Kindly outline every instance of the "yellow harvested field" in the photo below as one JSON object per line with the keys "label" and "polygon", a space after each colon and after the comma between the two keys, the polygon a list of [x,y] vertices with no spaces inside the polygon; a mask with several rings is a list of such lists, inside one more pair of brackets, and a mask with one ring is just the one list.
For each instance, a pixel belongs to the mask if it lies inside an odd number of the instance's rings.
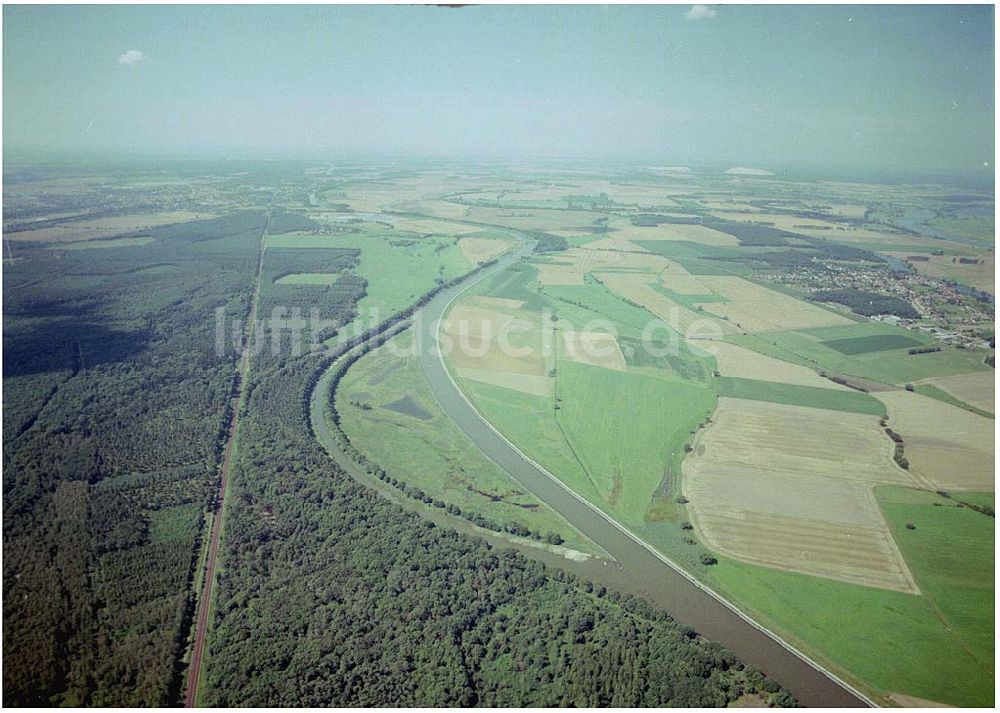
{"label": "yellow harvested field", "polygon": [[683,266],[678,263],[668,260],[662,270],[660,276],[661,284],[666,288],[676,293],[686,295],[697,295],[710,294],[711,290],[697,277],[690,274]]}
{"label": "yellow harvested field", "polygon": [[604,216],[598,213],[580,211],[512,208],[499,208],[472,206],[465,206],[468,210],[467,216],[469,220],[494,225],[500,225],[517,229],[539,230],[543,231],[578,228],[582,226],[594,225],[594,221]]}
{"label": "yellow harvested field", "polygon": [[[600,238],[585,244],[582,247],[590,249],[627,252],[646,252],[644,249],[636,245],[625,238],[617,237],[613,235]],[[557,231],[564,237],[573,237],[579,234],[573,231]]]}
{"label": "yellow harvested field", "polygon": [[471,263],[475,265],[488,260],[506,251],[511,247],[508,241],[497,239],[465,237],[458,240],[459,245],[464,257]]}
{"label": "yellow harvested field", "polygon": [[580,248],[572,248],[549,257],[550,261],[537,264],[540,283],[552,285],[581,285],[585,274],[601,270],[616,269],[658,271],[668,263],[664,258],[647,253],[638,253]]}
{"label": "yellow harvested field", "polygon": [[621,253],[621,259],[619,263],[611,268],[613,270],[642,270],[654,273],[658,273],[669,268],[682,269],[679,265],[661,256],[655,254],[643,252],[642,253],[633,252],[629,253]]}
{"label": "yellow harvested field", "polygon": [[688,274],[666,271],[661,275],[661,283],[668,289],[676,293],[684,295],[702,295],[711,294],[711,290],[703,283],[699,277]]}
{"label": "yellow harvested field", "polygon": [[536,376],[519,373],[467,368],[457,368],[456,373],[463,378],[514,390],[519,392],[542,397],[550,397],[553,393],[554,379],[544,376]]}
{"label": "yellow harvested field", "polygon": [[917,594],[919,591],[891,534],[886,526],[872,527],[831,523],[821,520],[795,518],[782,515],[769,515],[746,510],[731,510],[712,509],[697,516],[697,531],[707,546],[732,558],[754,564],[847,582],[852,584]]}
{"label": "yellow harvested field", "polygon": [[954,707],[943,703],[898,693],[891,693],[888,697],[894,702],[902,707],[923,708],[947,708]]}
{"label": "yellow harvested field", "polygon": [[709,338],[737,332],[737,326],[704,312],[697,312],[684,307],[655,290],[645,282],[650,276],[622,273],[602,272],[596,277],[613,292],[641,306],[675,330],[687,338]]}
{"label": "yellow harvested field", "polygon": [[480,295],[468,297],[467,301],[483,306],[488,307],[516,310],[520,308],[524,305],[523,301],[519,300]]}
{"label": "yellow harvested field", "polygon": [[[465,206],[438,199],[428,199],[411,201],[396,206],[400,209],[448,219],[467,219],[471,213],[471,209]],[[358,200],[356,204],[353,200],[351,204],[357,210],[368,210],[377,211],[382,203],[378,200],[366,201]],[[385,197],[385,202],[389,201],[393,195],[398,199],[398,195],[389,192]]]}
{"label": "yellow harvested field", "polygon": [[745,331],[753,332],[790,330],[813,327],[844,325],[854,323],[847,318],[820,307],[748,281],[740,277],[728,276],[703,276],[699,279],[714,292],[726,298],[728,302],[711,302],[702,304],[704,310],[728,319]]}
{"label": "yellow harvested field", "polygon": [[752,350],[722,341],[716,341],[709,344],[702,344],[701,347],[714,355],[720,372],[722,376],[752,379],[796,385],[843,390],[851,390],[823,377],[808,367],[783,361],[779,359],[761,354]]}
{"label": "yellow harvested field", "polygon": [[756,207],[748,203],[732,200],[700,200],[699,202],[702,207],[709,211],[725,213],[738,213],[740,212],[751,213],[756,210]]}
{"label": "yellow harvested field", "polygon": [[212,214],[196,213],[185,211],[136,214],[75,222],[36,230],[30,230],[4,234],[5,239],[17,241],[44,242],[77,241],[109,237],[123,233],[144,230],[166,225],[216,217]]}
{"label": "yellow harvested field", "polygon": [[703,245],[737,247],[740,243],[736,237],[701,225],[687,224],[661,224],[645,239],[650,240],[685,241],[692,241]]}
{"label": "yellow harvested field", "polygon": [[638,240],[690,240],[709,245],[738,245],[738,241],[731,236],[699,225],[689,224],[662,224],[658,226],[637,226],[632,224],[630,219],[620,216],[612,216],[608,222],[608,227],[614,229],[607,237],[617,240],[629,241],[633,243]]}
{"label": "yellow harvested field", "polygon": [[908,475],[891,461],[893,445],[873,416],[722,397],[712,423],[703,431],[683,465],[684,491],[694,527],[707,546],[733,559],[862,585],[914,593],[918,590],[875,499],[873,488],[876,484],[913,484]]}
{"label": "yellow harvested field", "polygon": [[545,360],[541,350],[537,348],[528,348],[517,350],[502,347],[497,340],[487,340],[469,335],[460,335],[455,338],[447,355],[456,368],[464,368],[484,371],[517,373],[542,377],[546,375]]}
{"label": "yellow harvested field", "polygon": [[993,369],[945,377],[938,377],[925,380],[921,382],[935,386],[950,394],[960,401],[985,411],[995,413],[995,373]]}
{"label": "yellow harvested field", "polygon": [[890,391],[871,394],[887,405],[890,426],[904,438],[904,453],[910,464],[909,471],[928,488],[938,489],[993,491],[995,487],[995,446],[994,421],[966,410],[914,392],[902,391]]}
{"label": "yellow harvested field", "polygon": [[990,293],[995,295],[995,259],[992,253],[983,252],[973,256],[979,261],[975,264],[965,264],[958,262],[957,256],[947,255],[936,256],[929,253],[893,251],[886,254],[905,260],[914,255],[929,258],[925,261],[921,260],[910,261],[910,265],[918,272],[930,277],[950,279]]}
{"label": "yellow harvested field", "polygon": [[540,264],[536,266],[538,270],[538,282],[543,285],[584,285],[583,273],[577,270],[572,266],[549,264]]}
{"label": "yellow harvested field", "polygon": [[403,219],[405,220],[394,221],[393,225],[396,230],[425,234],[454,235],[461,235],[481,231],[478,227],[442,221],[438,221],[422,219]]}
{"label": "yellow harvested field", "polygon": [[523,374],[541,377],[547,375],[552,355],[552,323],[544,324],[537,313],[528,312],[509,314],[498,310],[478,306],[472,300],[458,304],[446,315],[443,326],[447,342],[442,343],[442,348],[456,368]]}
{"label": "yellow harvested field", "polygon": [[[879,418],[869,415],[799,406],[721,397],[712,427],[707,430],[698,447],[698,456],[703,449],[717,463],[725,463],[777,472],[798,473],[874,483],[912,485],[913,481],[907,472],[897,467],[892,459],[894,445],[879,425]],[[850,451],[845,453],[845,444],[850,444]]]}
{"label": "yellow harvested field", "polygon": [[495,338],[508,324],[514,320],[513,316],[494,310],[461,303],[455,306],[448,314],[444,322],[445,332],[450,335],[466,335],[489,340]]}
{"label": "yellow harvested field", "polygon": [[563,331],[566,358],[576,362],[619,371],[626,371],[626,362],[619,346],[614,336],[608,333],[600,332],[587,332]]}

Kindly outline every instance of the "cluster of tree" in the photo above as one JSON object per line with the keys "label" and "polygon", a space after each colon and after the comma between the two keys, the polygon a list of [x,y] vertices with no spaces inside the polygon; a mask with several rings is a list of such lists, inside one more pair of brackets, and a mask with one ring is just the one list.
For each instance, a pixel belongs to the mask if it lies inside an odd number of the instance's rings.
{"label": "cluster of tree", "polygon": [[821,376],[828,378],[835,383],[861,392],[868,393],[869,389],[863,385],[855,383],[839,375],[831,375],[821,372]]}
{"label": "cluster of tree", "polygon": [[908,350],[908,355],[915,355],[938,352],[942,350],[940,346],[926,346],[922,347],[915,347]]}
{"label": "cluster of tree", "polygon": [[537,241],[533,251],[541,253],[563,251],[568,249],[569,245],[565,238],[541,231],[524,231]]}
{"label": "cluster of tree", "polygon": [[[256,368],[272,363],[278,363],[321,344],[355,318],[357,302],[366,294],[367,284],[365,279],[350,272],[357,264],[360,251],[356,249],[292,249],[270,248],[266,251],[262,267],[253,350]],[[331,284],[279,283],[282,277],[300,273],[319,273],[340,274]]]}
{"label": "cluster of tree", "polygon": [[[5,269],[5,420],[4,465],[4,693],[9,704],[167,705],[180,700],[183,655],[193,610],[192,577],[202,518],[214,494],[236,371],[234,350],[216,351],[216,308],[222,306],[227,323],[242,324],[249,309],[265,215],[242,214],[148,231],[154,242],[122,249],[65,251],[24,248],[18,261]],[[746,693],[761,693],[773,703],[790,703],[787,693],[725,652],[640,602],[595,587],[471,537],[436,528],[362,487],[335,467],[308,431],[307,397],[328,359],[309,352],[298,358],[253,361],[248,412],[241,423],[207,665],[207,703],[304,706],[410,704],[723,706]],[[369,333],[346,341],[343,350],[368,340]],[[393,318],[398,323],[429,298]]]}
{"label": "cluster of tree", "polygon": [[904,445],[900,442],[896,442],[894,448],[893,460],[902,468],[905,469],[909,469],[909,463],[904,454]]}
{"label": "cluster of tree", "polygon": [[436,526],[378,496],[342,472],[309,435],[302,406],[324,363],[308,356],[289,362],[257,384],[240,430],[213,626],[203,679],[204,702],[209,705],[305,706],[466,705],[503,706],[724,706],[747,693],[759,693],[772,704],[792,703],[786,693],[715,644],[707,642],[642,601],[620,595],[481,540]]}
{"label": "cluster of tree", "polygon": [[270,234],[278,234],[294,232],[311,232],[321,227],[318,223],[299,213],[278,209],[272,211],[269,227]]}
{"label": "cluster of tree", "polygon": [[849,307],[854,313],[865,316],[884,315],[893,315],[906,319],[916,319],[921,316],[911,304],[900,298],[868,291],[849,289],[834,289],[832,290],[820,290],[809,295],[809,299],[821,302],[834,302]]}
{"label": "cluster of tree", "polygon": [[222,306],[227,320],[241,322],[248,311],[265,217],[260,211],[148,230],[149,244],[101,250],[64,250],[22,245],[18,260],[4,268],[4,444],[4,665],[3,686],[6,702],[17,705],[165,705],[178,700],[176,663],[182,655],[191,613],[190,583],[203,516],[217,478],[217,462],[233,387],[235,354],[216,352],[216,308]]}
{"label": "cluster of tree", "polygon": [[595,211],[608,210],[617,204],[606,192],[602,192],[598,195],[572,194],[564,197],[564,200],[569,208]]}
{"label": "cluster of tree", "polygon": [[801,237],[790,232],[776,228],[771,224],[760,222],[738,222],[709,217],[705,217],[701,222],[705,226],[731,235],[737,238],[742,246],[785,246],[789,245],[788,238],[797,240]]}
{"label": "cluster of tree", "polygon": [[962,500],[955,497],[947,491],[940,490],[935,493],[944,498],[955,501],[959,507],[966,507],[989,517],[995,517],[995,511],[994,507],[987,505],[982,505]]}

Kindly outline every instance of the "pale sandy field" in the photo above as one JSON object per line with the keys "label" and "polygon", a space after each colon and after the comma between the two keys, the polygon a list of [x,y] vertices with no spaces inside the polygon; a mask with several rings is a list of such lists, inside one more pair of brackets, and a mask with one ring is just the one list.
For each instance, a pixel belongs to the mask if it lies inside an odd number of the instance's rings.
{"label": "pale sandy field", "polygon": [[982,251],[974,256],[969,256],[984,261],[980,264],[963,264],[952,260],[956,256],[948,255],[935,256],[928,253],[895,251],[886,253],[903,260],[912,255],[920,255],[930,258],[926,261],[914,261],[910,263],[916,271],[929,277],[950,279],[990,293],[995,294],[996,277],[995,272],[995,258],[992,253]]}
{"label": "pale sandy field", "polygon": [[698,279],[714,292],[723,296],[730,301],[706,303],[702,305],[705,311],[727,318],[744,330],[749,332],[778,331],[816,327],[852,324],[851,320],[820,307],[734,276],[702,276]]}
{"label": "pale sandy field", "polygon": [[875,499],[872,486],[881,483],[912,484],[908,476],[891,461],[892,445],[872,416],[721,397],[713,421],[700,436],[691,455],[683,462],[684,488],[694,526],[707,545],[734,559],[869,586],[916,593],[916,586]]}
{"label": "pale sandy field", "polygon": [[698,344],[704,349],[714,354],[721,376],[744,378],[804,386],[844,390],[850,389],[821,376],[816,372],[808,367],[783,361],[724,341],[715,341],[710,344]]}
{"label": "pale sandy field", "polygon": [[481,231],[480,227],[448,222],[425,219],[405,219],[393,221],[394,228],[401,231],[412,232],[421,234],[462,235]]}
{"label": "pale sandy field", "polygon": [[462,377],[534,395],[544,396],[551,394],[552,386],[548,374],[554,363],[553,342],[553,327],[534,312],[516,309],[521,303],[515,300],[474,296],[458,303],[446,316],[443,326],[445,335],[451,340],[448,358]]}
{"label": "pale sandy field", "polygon": [[919,382],[933,385],[943,390],[962,402],[991,413],[995,413],[995,371],[993,369],[945,377],[936,377]]}
{"label": "pale sandy field", "polygon": [[458,243],[463,255],[471,264],[475,265],[488,260],[510,249],[511,243],[504,240],[485,238],[464,237],[459,239]]}
{"label": "pale sandy field", "polygon": [[609,226],[615,230],[607,236],[617,240],[625,240],[633,242],[643,240],[690,241],[713,246],[738,246],[739,242],[735,237],[700,225],[688,224],[661,224],[657,226],[637,226],[632,224],[630,219],[619,216],[614,216],[608,221]]}
{"label": "pale sandy field", "polygon": [[723,335],[737,332],[738,328],[732,323],[717,318],[706,312],[698,312],[684,307],[647,285],[646,276],[622,273],[602,272],[595,276],[613,292],[641,306],[685,336],[691,338]]}
{"label": "pale sandy field", "polygon": [[565,331],[563,337],[566,358],[573,361],[618,371],[626,371],[626,362],[619,346],[613,335],[602,332],[587,332]]}
{"label": "pale sandy field", "polygon": [[912,475],[930,489],[994,491],[995,487],[995,448],[994,421],[966,410],[914,392],[902,391],[891,391],[872,394],[886,405],[889,413],[889,425],[904,438],[904,455],[909,460]]}

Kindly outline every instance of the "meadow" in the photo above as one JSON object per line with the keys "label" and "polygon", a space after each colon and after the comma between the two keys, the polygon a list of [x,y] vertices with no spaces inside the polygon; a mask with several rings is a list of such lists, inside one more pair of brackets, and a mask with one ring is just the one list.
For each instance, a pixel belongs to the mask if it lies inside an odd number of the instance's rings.
{"label": "meadow", "polygon": [[365,296],[358,303],[358,316],[353,323],[341,330],[338,339],[344,338],[405,308],[434,286],[466,272],[473,267],[463,255],[455,236],[421,237],[415,234],[392,231],[381,225],[367,224],[359,233],[342,233],[330,235],[295,233],[267,236],[267,248],[303,249],[344,248],[359,250],[359,261],[353,272],[367,281]]}
{"label": "meadow", "polygon": [[[988,678],[936,613],[939,586],[917,559],[884,492],[916,492],[903,488],[947,482],[927,479],[922,439],[893,409],[907,382],[934,392],[941,407],[948,401],[985,414],[952,394],[978,395],[992,373],[978,352],[945,347],[935,353],[909,354],[911,348],[938,344],[932,337],[804,300],[805,290],[753,281],[755,258],[774,248],[737,246],[738,227],[724,233],[693,225],[626,226],[617,218],[608,222],[610,233],[580,247],[530,260],[477,287],[476,292],[518,302],[522,309],[554,311],[560,335],[553,389],[531,395],[493,384],[462,380],[462,386],[480,410],[512,441],[583,496],[767,623],[886,703],[900,704],[919,699],[957,703],[983,702]],[[724,341],[676,341],[672,356],[652,356],[642,347],[641,334],[653,316],[682,331],[709,317],[722,327]],[[579,333],[599,318],[611,323],[620,352],[598,360],[578,356]],[[884,418],[903,435],[912,473],[893,464],[894,445],[878,421]],[[932,677],[904,662],[913,641],[925,667],[937,652],[949,660]],[[858,244],[889,234],[882,231],[850,230],[846,240]],[[803,234],[836,239],[819,219]],[[965,608],[991,622],[977,593]],[[720,559],[717,565],[705,566],[697,555],[706,548]],[[843,376],[873,393],[851,389],[828,378]],[[983,451],[965,450],[968,464],[986,462]],[[784,229],[810,221],[784,217],[777,221]],[[980,535],[959,528],[954,534],[958,543]],[[936,535],[927,547],[956,549]],[[732,424],[730,412],[757,415]],[[915,241],[909,236],[894,234],[891,242]],[[714,408],[718,404],[742,404],[739,409]],[[933,520],[941,507],[923,513]],[[756,227],[744,239],[758,240]],[[977,475],[968,487],[986,482]],[[660,337],[677,338],[669,328]]]}
{"label": "meadow", "polygon": [[886,415],[886,407],[871,395],[851,390],[839,390],[742,378],[720,377],[715,380],[716,389],[719,396],[809,407],[814,408],[882,416]]}
{"label": "meadow", "polygon": [[[737,334],[726,339],[731,342],[777,358],[823,370],[868,379],[886,384],[900,385],[939,376],[947,376],[989,369],[983,362],[983,353],[944,346],[938,353],[910,354],[906,348],[847,355],[825,345],[823,341],[875,336],[891,336],[903,332],[903,337],[919,340],[920,334],[879,323],[868,323],[848,326],[750,335]],[[923,344],[934,344],[929,338],[924,338]]]}
{"label": "meadow", "polygon": [[[881,697],[889,705],[889,695],[898,694],[956,706],[990,706],[994,689],[992,636],[993,616],[994,520],[929,493],[894,487],[877,489],[877,496],[921,591],[921,596],[843,583],[737,562],[723,557],[710,571],[711,581],[766,623],[775,627],[818,660],[833,663],[859,685]],[[905,528],[906,522],[916,525],[915,531]]]}
{"label": "meadow", "polygon": [[588,553],[597,552],[594,546],[547,505],[539,501],[485,456],[439,409],[412,351],[412,334],[407,331],[393,338],[385,345],[363,356],[348,372],[340,383],[336,406],[341,419],[340,425],[352,444],[373,461],[434,498],[459,507],[464,512],[475,512],[495,522],[515,522],[532,531],[559,534],[569,548]]}

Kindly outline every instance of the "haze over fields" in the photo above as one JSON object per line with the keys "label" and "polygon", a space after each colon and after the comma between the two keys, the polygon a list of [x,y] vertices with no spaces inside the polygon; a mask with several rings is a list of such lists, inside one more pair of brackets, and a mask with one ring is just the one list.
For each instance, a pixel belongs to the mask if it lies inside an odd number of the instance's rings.
{"label": "haze over fields", "polygon": [[774,168],[820,166],[896,175],[955,173],[983,181],[993,176],[993,7],[983,6],[861,7],[721,6],[692,13],[687,6],[469,7],[4,7],[4,147],[69,151],[247,151],[314,156],[318,152],[504,157],[588,157],[665,160]]}
{"label": "haze over fields", "polygon": [[988,707],[995,699],[995,376],[994,11],[992,7],[608,6],[4,7],[3,284],[3,703],[18,706],[355,707]]}

